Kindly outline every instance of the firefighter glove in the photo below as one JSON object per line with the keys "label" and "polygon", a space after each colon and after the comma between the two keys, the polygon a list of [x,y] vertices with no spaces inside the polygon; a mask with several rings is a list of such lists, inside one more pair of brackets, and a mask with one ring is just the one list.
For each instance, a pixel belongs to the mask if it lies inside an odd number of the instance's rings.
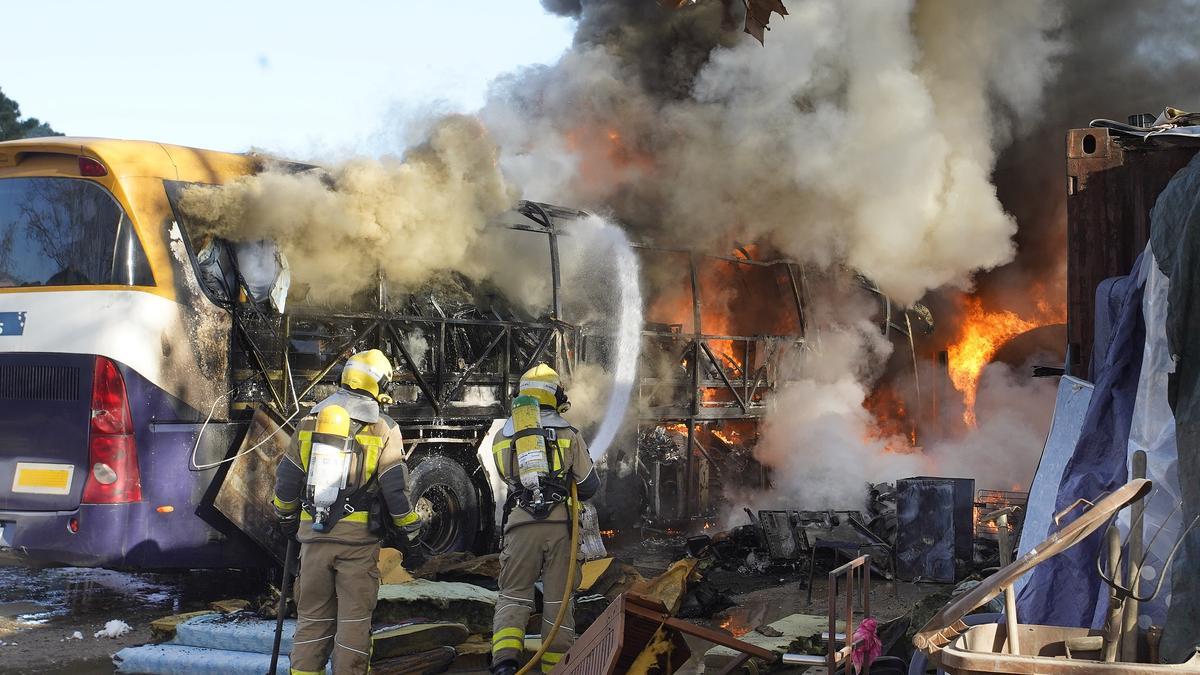
{"label": "firefighter glove", "polygon": [[277,523],[277,527],[284,536],[289,538],[295,536],[299,528],[299,511],[288,513],[276,511]]}

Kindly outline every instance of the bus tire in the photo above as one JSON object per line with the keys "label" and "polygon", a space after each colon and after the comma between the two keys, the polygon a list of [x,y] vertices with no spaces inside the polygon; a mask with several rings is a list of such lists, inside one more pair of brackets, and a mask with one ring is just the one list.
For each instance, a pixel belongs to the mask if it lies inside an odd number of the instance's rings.
{"label": "bus tire", "polygon": [[424,520],[421,538],[432,554],[452,552],[469,552],[473,550],[480,523],[479,498],[466,470],[459,462],[441,455],[430,455],[423,458],[411,471],[409,482],[410,498]]}

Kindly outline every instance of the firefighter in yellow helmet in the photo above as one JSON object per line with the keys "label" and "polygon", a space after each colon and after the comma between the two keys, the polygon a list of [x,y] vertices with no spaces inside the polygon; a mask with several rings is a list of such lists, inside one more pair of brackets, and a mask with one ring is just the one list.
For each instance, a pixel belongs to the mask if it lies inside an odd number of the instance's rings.
{"label": "firefighter in yellow helmet", "polygon": [[301,544],[300,569],[296,584],[297,624],[290,659],[292,675],[323,675],[331,655],[335,675],[368,673],[371,649],[370,629],[380,581],[378,566],[382,535],[388,527],[398,528],[415,539],[421,524],[407,493],[407,469],[403,462],[402,436],[396,423],[380,411],[380,403],[389,401],[384,392],[393,370],[383,352],[373,349],[352,355],[343,368],[339,390],[319,403],[299,424],[288,451],[277,467],[274,506],[284,532],[294,533]]}
{"label": "firefighter in yellow helmet", "polygon": [[[569,520],[569,482],[576,481],[578,497],[584,501],[595,494],[600,484],[582,436],[561,416],[570,406],[556,371],[541,363],[522,375],[512,415],[494,438],[493,449],[496,465],[508,487],[503,533],[498,600],[493,620],[492,673],[510,675],[520,668],[527,622],[534,607],[534,584],[540,577],[543,582],[542,637],[550,631],[564,594],[570,564],[578,564],[571,556]],[[573,607],[569,607],[562,625],[545,652],[540,665],[542,672],[550,672],[572,645],[575,637]]]}

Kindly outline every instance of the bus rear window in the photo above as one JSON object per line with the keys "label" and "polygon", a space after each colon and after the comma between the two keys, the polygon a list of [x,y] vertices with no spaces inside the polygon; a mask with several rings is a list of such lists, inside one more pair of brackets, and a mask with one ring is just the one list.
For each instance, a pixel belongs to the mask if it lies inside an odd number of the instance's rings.
{"label": "bus rear window", "polygon": [[50,177],[0,179],[0,287],[68,286],[85,285],[123,285],[152,286],[154,282],[146,256],[129,219],[119,204],[104,187],[86,180]]}

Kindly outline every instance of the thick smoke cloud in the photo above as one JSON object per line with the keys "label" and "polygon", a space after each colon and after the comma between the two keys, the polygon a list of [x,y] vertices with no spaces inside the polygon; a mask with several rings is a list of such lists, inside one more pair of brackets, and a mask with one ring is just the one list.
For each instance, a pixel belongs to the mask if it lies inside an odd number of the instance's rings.
{"label": "thick smoke cloud", "polygon": [[[843,267],[864,274],[903,306],[937,289],[971,290],[977,273],[1011,263],[1018,223],[1002,203],[993,180],[998,155],[1037,127],[1064,52],[1062,6],[1051,0],[1015,3],[841,0],[788,2],[789,16],[773,21],[764,47],[740,33],[737,3],[702,1],[674,10],[643,0],[544,0],[545,8],[579,20],[574,47],[555,65],[530,69],[497,81],[481,115],[502,147],[501,164],[530,197],[611,211],[643,240],[722,253],[748,242],[826,270],[828,277],[845,282]],[[865,482],[939,470],[933,461],[946,458],[946,471],[970,470],[971,458],[987,453],[992,424],[981,427],[975,439],[952,437],[923,453],[899,454],[888,451],[908,446],[906,439],[883,438],[863,403],[882,372],[891,346],[879,333],[875,305],[837,283],[813,293],[815,325],[821,325],[820,348],[793,362],[791,382],[775,395],[756,453],[791,506],[858,506]],[[1015,467],[1040,446],[1039,430],[1031,426],[1021,448],[1005,450]],[[983,386],[1008,393],[1021,385],[1001,386],[990,372]]]}
{"label": "thick smoke cloud", "polygon": [[[1200,110],[1200,50],[1195,37],[1200,34],[1200,2],[1167,0],[1128,3],[1111,0],[1079,0],[1064,4],[1065,20],[1061,38],[1067,47],[1041,107],[1026,114],[1027,123],[1017,131],[1014,142],[999,156],[995,178],[1001,200],[1020,225],[1016,238],[1018,254],[1013,264],[980,278],[980,289],[995,298],[1040,281],[1057,297],[1065,297],[1065,260],[1066,244],[1065,135],[1070,128],[1086,127],[1093,118],[1122,120],[1132,113],[1157,113],[1167,106]],[[1021,311],[1020,301],[1007,303]]]}
{"label": "thick smoke cloud", "polygon": [[476,118],[450,115],[434,125],[426,142],[410,150],[404,158],[354,159],[331,167],[327,177],[315,172],[295,173],[272,169],[219,188],[196,187],[184,193],[180,206],[203,225],[203,233],[243,241],[270,239],[277,241],[290,262],[294,282],[308,286],[308,299],[317,302],[344,302],[349,296],[376,284],[375,269],[385,269],[390,282],[407,289],[427,281],[437,271],[458,269],[478,272],[473,250],[487,222],[516,203],[516,192],[496,168],[497,150]]}
{"label": "thick smoke cloud", "polygon": [[972,273],[1011,261],[1016,224],[1001,206],[991,179],[996,153],[1027,114],[1041,107],[1044,81],[1054,70],[1060,12],[1052,3],[891,3],[808,0],[789,7],[790,15],[773,26],[766,47],[722,27],[726,4],[712,1],[669,11],[652,2],[580,2],[576,47],[554,66],[531,70],[499,82],[481,114],[503,148],[502,164],[530,196],[614,209],[618,218],[657,240],[726,251],[735,241],[765,242],[789,256],[825,266],[843,262],[877,281],[886,292],[906,304],[943,285],[969,287]]}

